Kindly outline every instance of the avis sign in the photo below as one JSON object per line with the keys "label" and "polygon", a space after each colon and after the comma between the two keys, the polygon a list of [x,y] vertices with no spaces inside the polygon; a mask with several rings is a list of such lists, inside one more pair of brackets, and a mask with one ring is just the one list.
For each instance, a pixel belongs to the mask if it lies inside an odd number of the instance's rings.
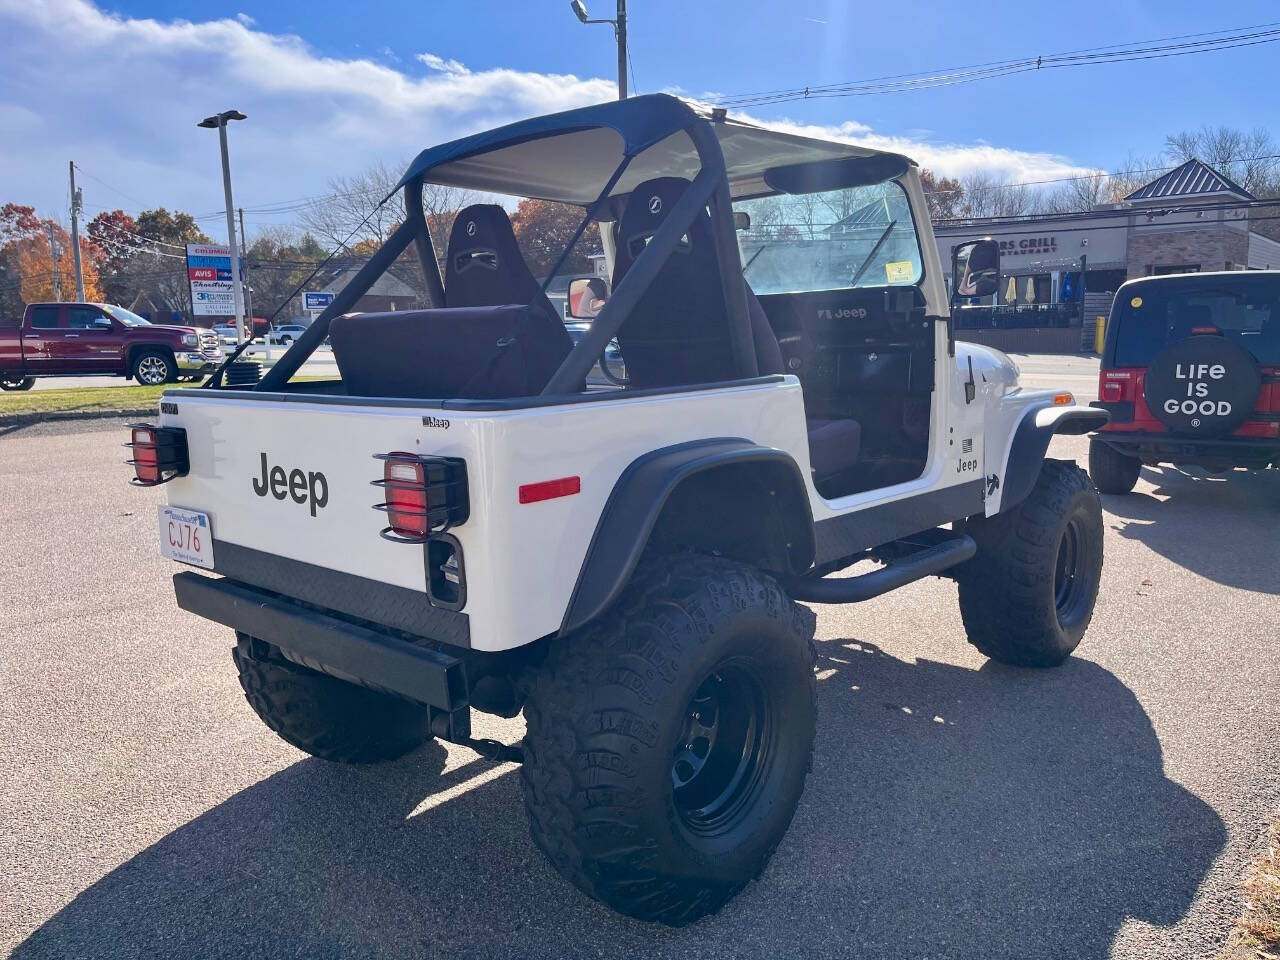
{"label": "avis sign", "polygon": [[186,245],[188,278],[190,286],[192,313],[196,316],[208,316],[229,317],[235,314],[229,247],[210,244],[190,243]]}

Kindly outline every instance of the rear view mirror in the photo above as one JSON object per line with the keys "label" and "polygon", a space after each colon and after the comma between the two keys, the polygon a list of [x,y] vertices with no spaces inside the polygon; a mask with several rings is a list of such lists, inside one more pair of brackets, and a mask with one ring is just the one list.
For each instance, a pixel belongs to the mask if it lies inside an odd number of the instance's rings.
{"label": "rear view mirror", "polygon": [[999,283],[1000,249],[996,241],[989,239],[980,239],[956,245],[952,250],[952,269],[953,297],[983,297],[992,295],[997,291]]}
{"label": "rear view mirror", "polygon": [[575,279],[571,281],[568,292],[568,306],[570,316],[576,319],[592,319],[598,315],[608,297],[608,290],[604,280],[598,277]]}

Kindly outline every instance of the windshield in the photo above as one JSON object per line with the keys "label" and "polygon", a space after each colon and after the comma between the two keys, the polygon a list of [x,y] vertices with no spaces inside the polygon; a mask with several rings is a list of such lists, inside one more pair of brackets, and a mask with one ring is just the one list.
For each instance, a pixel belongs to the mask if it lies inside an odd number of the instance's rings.
{"label": "windshield", "polygon": [[768,294],[916,284],[923,274],[920,249],[906,194],[895,181],[880,184],[805,194],[787,194],[736,202],[733,208],[750,216],[750,227],[738,234],[745,277],[755,294]]}
{"label": "windshield", "polygon": [[1188,277],[1140,283],[1122,290],[1115,306],[1116,340],[1114,364],[1118,366],[1146,367],[1166,344],[1200,334],[1218,334],[1250,351],[1260,364],[1280,366],[1280,276],[1239,274],[1231,277]]}
{"label": "windshield", "polygon": [[102,309],[112,317],[129,327],[149,325],[149,321],[126,309],[115,305],[102,305]]}

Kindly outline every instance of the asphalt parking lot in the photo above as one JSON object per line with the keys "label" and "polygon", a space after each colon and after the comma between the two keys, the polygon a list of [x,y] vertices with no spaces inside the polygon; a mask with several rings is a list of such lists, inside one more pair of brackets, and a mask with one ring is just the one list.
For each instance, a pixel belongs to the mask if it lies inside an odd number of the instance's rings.
{"label": "asphalt parking lot", "polygon": [[[1105,497],[1106,563],[1096,618],[1076,657],[1057,671],[1027,672],[988,664],[965,643],[952,582],[930,579],[860,606],[819,609],[819,734],[816,761],[797,818],[765,874],[717,916],[680,931],[619,919],[559,879],[529,840],[514,766],[489,764],[463,748],[430,746],[393,765],[351,769],[308,758],[277,739],[251,713],[234,678],[229,631],[176,609],[168,579],[176,567],[158,556],[155,509],[164,494],[126,485],[119,423],[22,428],[0,436],[0,527],[5,547],[0,586],[0,945],[16,957],[736,957],[833,956],[948,958],[1211,958],[1242,907],[1236,880],[1280,804],[1280,674],[1276,664],[1280,598],[1280,474],[1206,477],[1146,469],[1132,497]],[[523,723],[479,718],[477,735],[517,741]],[[1060,438],[1051,454],[1084,460],[1084,439]]]}

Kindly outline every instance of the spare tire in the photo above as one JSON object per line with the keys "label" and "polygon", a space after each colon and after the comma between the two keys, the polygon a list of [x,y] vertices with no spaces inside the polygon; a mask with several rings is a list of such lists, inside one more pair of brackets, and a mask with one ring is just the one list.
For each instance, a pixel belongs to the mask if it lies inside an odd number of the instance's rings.
{"label": "spare tire", "polygon": [[1197,336],[1167,345],[1152,361],[1145,375],[1144,397],[1151,413],[1173,433],[1195,437],[1215,437],[1229,433],[1245,421],[1254,409],[1261,386],[1261,376],[1255,358],[1244,348],[1219,336]]}

